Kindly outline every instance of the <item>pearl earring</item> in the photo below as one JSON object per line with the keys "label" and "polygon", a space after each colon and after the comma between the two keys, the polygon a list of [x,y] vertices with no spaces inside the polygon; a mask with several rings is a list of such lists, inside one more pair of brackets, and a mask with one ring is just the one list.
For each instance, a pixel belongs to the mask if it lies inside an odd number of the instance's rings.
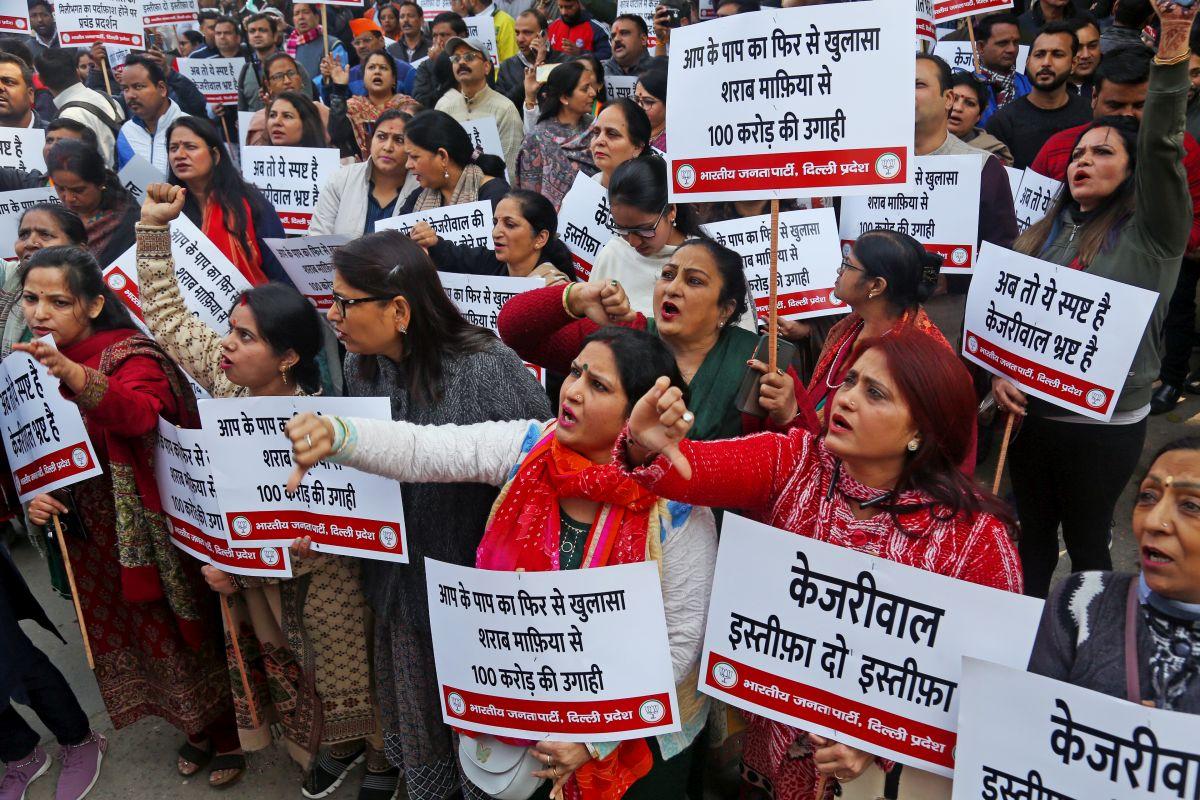
{"label": "pearl earring", "polygon": [[907,448],[908,452],[914,452],[918,450],[920,446],[920,440],[915,439],[908,441]]}

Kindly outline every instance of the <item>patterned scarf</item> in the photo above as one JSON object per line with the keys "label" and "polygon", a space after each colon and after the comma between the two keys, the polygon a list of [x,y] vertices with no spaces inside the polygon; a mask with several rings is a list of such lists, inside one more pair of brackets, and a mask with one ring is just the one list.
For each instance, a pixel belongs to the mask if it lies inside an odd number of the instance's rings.
{"label": "patterned scarf", "polygon": [[[481,169],[473,163],[464,168],[448,205],[476,202],[485,177]],[[421,211],[439,208],[443,206],[441,191],[436,189],[422,189],[417,199],[414,211]]]}
{"label": "patterned scarf", "polygon": [[252,286],[258,286],[267,283],[268,279],[262,269],[262,256],[259,248],[250,206],[246,200],[241,200],[246,221],[245,228],[240,237],[233,235],[227,228],[223,209],[219,203],[211,199],[205,205],[202,217],[202,231],[235,266]]}
{"label": "patterned scarf", "polygon": [[289,56],[295,58],[299,46],[307,44],[322,36],[322,28],[318,26],[305,32],[301,32],[294,30],[288,37],[285,42],[285,50]]}
{"label": "patterned scarf", "polygon": [[1014,99],[1015,89],[1015,69],[1006,74],[990,70],[980,65],[978,69],[978,74],[984,81],[992,86],[995,96],[997,110],[1006,105]]}
{"label": "patterned scarf", "polygon": [[101,209],[84,221],[88,237],[87,246],[88,251],[98,259],[102,258],[114,234],[120,229],[127,210],[127,203],[122,203],[111,209]]}
{"label": "patterned scarf", "polygon": [[416,103],[414,99],[407,95],[396,93],[381,106],[376,105],[364,96],[350,96],[346,102],[346,114],[352,124],[352,128],[359,151],[365,158],[370,155],[370,144],[374,129],[374,123],[384,111],[395,109],[403,109],[406,105]]}
{"label": "patterned scarf", "polygon": [[1161,708],[1174,710],[1200,672],[1200,606],[1174,601],[1152,592],[1142,574],[1139,579],[1138,595],[1153,644],[1153,651],[1150,656],[1150,683]]}

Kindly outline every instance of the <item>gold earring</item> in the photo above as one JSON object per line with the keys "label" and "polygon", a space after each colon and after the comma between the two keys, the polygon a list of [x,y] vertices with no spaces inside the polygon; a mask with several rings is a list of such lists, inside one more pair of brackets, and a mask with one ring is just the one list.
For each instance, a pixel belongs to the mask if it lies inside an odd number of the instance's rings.
{"label": "gold earring", "polygon": [[288,385],[288,376],[289,366],[281,366],[279,370],[283,381],[285,385]]}

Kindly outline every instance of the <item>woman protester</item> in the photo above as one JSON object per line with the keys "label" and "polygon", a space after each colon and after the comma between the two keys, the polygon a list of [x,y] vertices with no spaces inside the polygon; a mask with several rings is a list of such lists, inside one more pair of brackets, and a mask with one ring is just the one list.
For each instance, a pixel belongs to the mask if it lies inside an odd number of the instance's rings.
{"label": "woman protester", "polygon": [[[367,768],[378,797],[391,797],[399,776],[386,762],[377,730],[367,643],[371,634],[361,582],[361,561],[348,558],[322,557],[294,562],[294,578],[282,580],[233,576],[210,564],[202,569],[210,588],[228,596],[234,629],[242,654],[251,655],[247,672],[256,680],[247,698],[235,665],[231,665],[242,746],[254,752],[272,745],[271,725],[281,724],[288,753],[305,770],[304,793],[315,798],[338,785],[349,769],[366,755]],[[150,184],[137,229],[139,282],[146,324],[167,353],[215,397],[304,396],[320,393],[320,377],[317,357],[322,345],[322,321],[312,304],[291,286],[271,282],[248,290],[233,304],[229,332],[222,336],[188,313],[176,278],[168,225],[182,212],[187,190],[166,184]],[[257,720],[250,710],[251,701],[258,709]]]}
{"label": "woman protester", "polygon": [[517,159],[517,187],[539,193],[547,197],[556,209],[561,205],[562,199],[570,188],[581,165],[570,157],[563,144],[588,131],[592,122],[590,111],[596,96],[596,89],[593,77],[580,60],[557,65],[539,92],[538,122],[534,131],[526,136]]}
{"label": "woman protester", "polygon": [[309,235],[342,234],[355,238],[366,233],[373,233],[377,222],[397,215],[405,199],[419,189],[416,175],[407,169],[406,126],[411,117],[407,112],[392,109],[382,113],[376,121],[370,144],[370,154],[366,161],[343,166],[328,182],[322,190],[308,230]]}
{"label": "woman protester", "polygon": [[[658,375],[668,375],[672,386],[687,391],[670,354],[655,337],[639,331],[609,326],[589,336],[560,392],[558,419],[434,426],[301,415],[287,425],[295,460],[301,471],[322,458],[404,481],[475,482],[504,488],[489,518],[473,564],[478,568],[505,571],[571,570],[654,560],[659,563],[673,671],[683,711],[682,732],[649,739],[595,744],[541,741],[529,751],[540,763],[536,776],[550,780],[532,797],[561,796],[587,786],[587,796],[636,799],[685,798],[693,743],[705,721],[708,700],[697,692],[695,679],[716,552],[716,532],[711,512],[702,508],[673,508],[629,479],[613,461],[613,442],[624,426],[634,399],[651,389]],[[609,546],[595,546],[611,530]]]}
{"label": "woman protester", "polygon": [[[552,66],[551,75],[561,63],[579,63],[590,77],[596,93],[588,113],[594,120],[608,101],[604,79],[605,72],[599,59],[593,54],[585,52]],[[524,106],[521,110],[523,118],[523,130],[526,135],[533,133],[540,121],[539,106],[540,91],[545,83],[537,80],[537,70],[535,66],[526,66],[525,70],[524,91]],[[564,149],[586,151],[590,135],[589,131],[583,131],[574,139],[564,145]],[[513,96],[514,103],[518,103],[521,99]],[[543,62],[537,66],[546,66]]]}
{"label": "woman protester", "polygon": [[[1043,220],[1029,227],[1017,240],[1013,249],[1044,260],[1159,293],[1109,422],[1100,423],[1027,396],[1004,378],[991,381],[998,406],[1023,418],[1022,429],[1010,448],[1010,474],[1021,525],[1020,549],[1027,593],[1045,598],[1059,558],[1059,527],[1074,571],[1110,570],[1109,533],[1117,498],[1135,470],[1144,444],[1152,387],[1160,367],[1159,338],[1166,309],[1176,283],[1192,220],[1186,175],[1181,165],[1185,111],[1188,89],[1188,33],[1197,9],[1162,1],[1155,6],[1163,27],[1139,130],[1131,117],[1107,117],[1091,122],[1078,139],[1068,164],[1066,188]],[[1063,458],[1067,453],[1087,453],[1087,458]]]}
{"label": "woman protester", "polygon": [[61,203],[81,218],[87,232],[88,250],[102,266],[106,267],[134,244],[134,227],[138,216],[137,204],[115,174],[107,167],[103,158],[96,149],[77,141],[65,140],[54,145],[47,157],[47,170]]}
{"label": "woman protester", "polygon": [[29,521],[47,527],[55,514],[63,520],[82,618],[96,665],[94,673],[112,725],[119,730],[147,716],[158,717],[187,735],[176,764],[181,775],[192,776],[207,766],[211,786],[227,786],[243,777],[246,765],[240,752],[216,600],[204,585],[198,564],[171,545],[153,468],[159,416],[179,425],[199,426],[193,396],[178,369],[154,342],[138,332],[126,308],[105,285],[98,263],[87,251],[72,247],[50,247],[35,253],[21,268],[21,309],[35,337],[53,336],[53,345],[40,341],[15,344],[14,349],[30,354],[60,380],[64,397],[78,405],[103,473],[66,489],[35,496],[28,506]]}
{"label": "woman protester", "polygon": [[411,97],[396,91],[398,70],[392,57],[384,51],[376,51],[367,56],[362,65],[363,82],[366,92],[365,96],[351,95],[349,87],[349,69],[332,56],[326,56],[322,63],[322,72],[327,71],[331,82],[329,99],[331,111],[329,127],[332,143],[341,149],[342,154],[360,160],[370,155],[372,135],[375,123],[384,112],[395,109],[411,112],[421,106]]}
{"label": "woman protester", "polygon": [[[862,348],[830,401],[830,422],[822,435],[794,428],[786,434],[762,433],[736,440],[701,442],[686,438],[700,406],[685,404],[681,393],[664,378],[638,402],[616,450],[638,483],[660,496],[694,505],[739,507],[755,520],[801,535],[940,574],[1009,591],[1021,590],[1020,566],[1010,538],[1007,512],[1000,500],[982,492],[957,468],[969,451],[976,415],[976,399],[969,374],[952,350],[911,328],[902,328]],[[877,761],[869,753],[753,715],[749,719],[742,769],[748,787],[776,800],[825,800],[838,794],[837,783],[857,779]],[[824,797],[815,794],[820,775],[829,780]]]}
{"label": "woman protester", "polygon": [[421,190],[408,196],[399,213],[403,214],[488,199],[494,208],[511,187],[503,177],[505,170],[504,162],[500,157],[478,153],[467,133],[455,119],[442,111],[430,110],[416,114],[409,122],[406,129],[407,170],[415,175]]}
{"label": "woman protester", "polygon": [[635,84],[634,100],[646,113],[651,125],[651,136],[649,144],[660,152],[666,152],[667,147],[665,126],[667,87],[667,70],[665,66],[654,66],[642,73]]}
{"label": "woman protester", "polygon": [[[448,298],[426,253],[399,231],[383,231],[351,241],[334,252],[333,305],[327,315],[348,354],[343,365],[348,395],[390,397],[393,419],[425,425],[463,424],[520,419],[544,419],[551,414],[546,394],[518,357],[487,331],[468,324]],[[452,736],[436,711],[440,705],[428,620],[424,557],[469,566],[496,492],[488,487],[460,484],[407,483],[403,485],[410,564],[363,561],[366,596],[375,616],[374,669],[388,761],[403,770],[410,800],[442,800],[460,780]]]}
{"label": "woman protester", "polygon": [[284,238],[285,233],[276,211],[257,188],[244,182],[230,159],[214,127],[206,120],[186,116],[178,118],[168,129],[168,157],[171,171],[169,183],[187,188],[184,214],[238,269],[251,284],[257,286],[272,280],[291,284],[274,254],[262,241],[267,238]]}
{"label": "woman protester", "polygon": [[328,136],[320,115],[313,101],[298,92],[282,92],[273,97],[266,106],[266,120],[269,145],[276,146],[320,148],[328,146]]}
{"label": "woman protester", "polygon": [[969,72],[954,72],[950,87],[953,104],[948,115],[948,127],[950,132],[968,144],[996,155],[1006,166],[1011,167],[1014,161],[1012,153],[1006,144],[985,131],[981,124],[982,111],[987,108],[989,100],[988,92],[984,85],[976,76]]}
{"label": "woman protester", "polygon": [[652,133],[649,120],[644,110],[631,99],[623,98],[604,107],[594,121],[592,138],[588,147],[591,159],[592,168],[598,171],[594,177],[603,187],[610,187],[613,175],[621,165],[646,153]]}

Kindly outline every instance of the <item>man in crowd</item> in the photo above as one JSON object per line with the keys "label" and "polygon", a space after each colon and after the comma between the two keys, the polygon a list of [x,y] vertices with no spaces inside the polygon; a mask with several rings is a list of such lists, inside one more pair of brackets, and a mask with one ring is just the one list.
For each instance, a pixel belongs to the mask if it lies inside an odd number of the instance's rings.
{"label": "man in crowd", "polygon": [[[312,83],[304,73],[302,68],[294,58],[285,53],[280,52],[271,56],[264,62],[265,94],[264,102],[249,120],[246,138],[247,145],[269,145],[266,132],[266,102],[283,92],[296,92],[312,98]],[[313,100],[322,119],[322,126],[327,132],[329,123],[329,108],[319,100]]]}
{"label": "man in crowd", "polygon": [[580,0],[559,0],[560,18],[555,20],[549,25],[548,32],[551,48],[570,56],[591,53],[603,61],[613,56],[608,34],[582,7]]}
{"label": "man in crowd", "polygon": [[985,125],[994,113],[1008,104],[1025,95],[1031,90],[1031,83],[1028,77],[1016,69],[1020,40],[1020,30],[1017,18],[1010,14],[1001,13],[985,17],[975,25],[978,46],[979,68],[977,75],[989,89],[989,101],[982,115],[982,121]]}
{"label": "man in crowd", "polygon": [[524,82],[526,69],[546,64],[560,63],[566,59],[565,54],[549,49],[547,37],[547,22],[545,17],[539,10],[531,9],[521,13],[515,20],[515,30],[518,47],[518,54],[500,63],[496,85],[497,90],[509,98],[520,108],[524,102],[525,94]]}
{"label": "man in crowd", "polygon": [[214,24],[214,47],[206,51],[204,58],[221,58],[250,57],[249,49],[243,47],[237,20],[229,16],[219,16]]}
{"label": "man in crowd", "polygon": [[456,37],[447,42],[446,49],[449,54],[457,88],[449,91],[437,102],[436,109],[445,112],[460,122],[488,117],[495,119],[510,176],[516,174],[516,161],[524,135],[521,118],[510,100],[487,85],[487,75],[491,68],[484,43],[476,37]]}
{"label": "man in crowd", "polygon": [[639,14],[621,14],[613,23],[611,34],[611,46],[613,57],[603,62],[603,66],[606,76],[637,76],[649,66],[653,58],[648,51],[648,30],[645,20]]}
{"label": "man in crowd", "polygon": [[400,38],[386,49],[395,60],[410,64],[427,57],[431,41],[425,36],[423,28],[424,24],[423,11],[420,5],[413,0],[405,0],[399,5],[398,14]]}
{"label": "man in crowd", "polygon": [[54,102],[59,111],[59,118],[72,119],[90,128],[96,136],[100,151],[110,168],[114,163],[115,143],[116,135],[124,121],[124,115],[119,106],[106,95],[84,86],[79,80],[76,68],[76,57],[74,48],[56,48],[43,51],[35,60],[39,76],[54,97]]}
{"label": "man in crowd", "polygon": [[1102,33],[1100,45],[1102,54],[1107,56],[1112,51],[1124,48],[1150,49],[1143,37],[1143,29],[1153,21],[1155,15],[1150,0],[1117,0],[1113,9],[1113,24]]}
{"label": "man in crowd", "polygon": [[7,53],[0,53],[0,127],[23,128],[44,128],[45,124],[33,107],[34,101],[33,75],[30,67],[17,56]]}
{"label": "man in crowd", "polygon": [[135,156],[139,156],[159,169],[165,177],[168,172],[166,134],[171,122],[185,114],[170,98],[165,76],[158,64],[140,54],[130,54],[119,77],[122,93],[130,117],[122,126],[116,140],[117,168],[121,168]]}
{"label": "man in crowd", "polygon": [[1069,90],[1090,101],[1094,90],[1094,76],[1101,59],[1100,44],[1101,32],[1097,22],[1089,17],[1072,21],[1079,44],[1079,48],[1068,84]]}
{"label": "man in crowd", "polygon": [[49,0],[36,0],[28,7],[29,20],[33,35],[29,42],[32,52],[35,57],[46,50],[60,47],[53,8]]}
{"label": "man in crowd", "polygon": [[995,114],[986,124],[986,131],[1009,146],[1013,154],[1015,168],[1023,169],[1031,163],[1047,140],[1058,131],[1080,124],[1091,118],[1091,111],[1086,100],[1067,91],[1066,87],[1078,43],[1073,27],[1066,22],[1051,22],[1035,40],[1028,57],[1027,72],[1032,76],[1033,88],[1029,94],[1009,104]]}
{"label": "man in crowd", "polygon": [[[320,11],[317,6],[307,3],[294,3],[292,7],[293,23],[294,28],[285,43],[285,51],[296,59],[307,75],[313,76],[314,82],[320,83],[320,66],[324,53],[323,30],[319,23]],[[329,40],[330,53],[344,66],[350,65],[347,52],[341,42],[331,36]]]}
{"label": "man in crowd", "polygon": [[1074,18],[1078,13],[1072,0],[1033,0],[1027,11],[1020,15],[1019,20],[1022,37],[1027,41],[1031,41],[1045,27],[1046,23],[1054,21],[1064,21]]}
{"label": "man in crowd", "polygon": [[239,76],[239,86],[238,109],[244,111],[255,111],[263,107],[262,93],[263,89],[263,64],[271,56],[280,51],[278,44],[278,31],[283,19],[276,13],[260,12],[252,15],[246,19],[245,26],[246,36],[250,52]]}
{"label": "man in crowd", "polygon": [[219,11],[212,9],[202,9],[198,15],[199,31],[204,40],[203,46],[194,49],[188,57],[195,58],[211,58],[216,49],[215,38],[215,28],[217,20],[221,15]]}
{"label": "man in crowd", "polygon": [[462,16],[453,12],[441,12],[431,22],[431,43],[427,58],[419,65],[414,83],[412,96],[425,107],[434,107],[449,88],[440,78],[440,74],[452,74],[449,62],[449,54],[444,52],[447,42],[454,37],[468,37],[468,29]]}
{"label": "man in crowd", "polygon": [[503,61],[517,54],[518,50],[515,36],[514,21],[509,14],[499,9],[489,0],[465,0],[467,8],[473,16],[491,16],[494,22],[496,37],[497,56],[498,62]]}

